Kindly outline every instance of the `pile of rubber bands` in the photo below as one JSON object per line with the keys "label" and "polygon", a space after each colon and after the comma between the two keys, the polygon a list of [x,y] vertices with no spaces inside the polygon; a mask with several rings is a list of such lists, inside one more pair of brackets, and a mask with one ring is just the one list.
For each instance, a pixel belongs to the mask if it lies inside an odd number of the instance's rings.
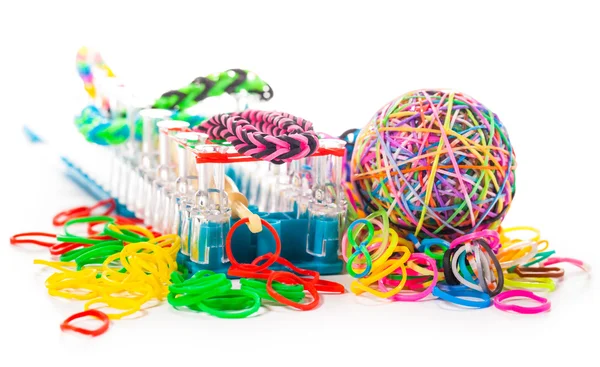
{"label": "pile of rubber bands", "polygon": [[[272,226],[263,219],[263,225],[273,233],[276,244],[276,252],[262,255],[250,264],[241,264],[236,261],[231,250],[231,240],[234,230],[248,220],[241,220],[232,226],[227,239],[227,253],[232,265],[228,275],[242,277],[240,289],[233,289],[232,281],[223,274],[217,274],[209,270],[199,271],[189,277],[185,268],[179,269],[175,260],[181,244],[179,236],[172,234],[162,235],[140,225],[138,221],[111,214],[116,207],[113,199],[102,201],[91,207],[82,206],[61,212],[53,218],[53,225],[63,226],[63,234],[33,232],[17,234],[10,239],[11,244],[34,244],[47,247],[55,260],[34,260],[35,264],[49,266],[57,271],[45,280],[49,295],[74,300],[85,301],[84,311],[67,318],[61,325],[61,329],[75,331],[86,335],[97,336],[107,331],[111,320],[115,320],[144,311],[150,302],[159,303],[165,299],[175,308],[185,308],[223,318],[242,318],[255,314],[264,302],[285,305],[301,310],[312,310],[320,304],[319,292],[336,293],[345,293],[344,287],[337,283],[320,279],[319,272],[298,268],[280,256],[281,248],[280,238]],[[102,326],[93,330],[72,326],[71,321],[88,316],[102,320]],[[71,228],[83,224],[87,226],[86,235],[78,234]],[[37,240],[32,237],[47,237],[55,239],[56,243]],[[278,263],[278,272],[268,268]],[[98,225],[104,225],[101,231],[96,230]],[[96,213],[106,207],[102,213]]]}
{"label": "pile of rubber bands", "polygon": [[[418,239],[413,235],[408,235],[407,239],[401,238],[395,230],[389,226],[389,220],[385,211],[381,210],[351,223],[342,241],[342,251],[348,273],[355,278],[350,287],[351,291],[358,295],[365,293],[394,301],[418,301],[431,295],[445,301],[469,308],[486,308],[493,305],[500,310],[526,314],[540,313],[550,310],[551,301],[533,292],[553,292],[564,275],[564,269],[552,265],[560,263],[569,263],[589,272],[589,266],[579,260],[554,256],[555,250],[548,250],[549,241],[541,239],[539,230],[529,227],[502,228],[498,231],[484,230],[459,237],[451,242],[436,238]],[[525,306],[512,303],[516,298],[526,298],[536,302],[536,306]],[[510,237],[516,232],[531,232],[529,238]]]}

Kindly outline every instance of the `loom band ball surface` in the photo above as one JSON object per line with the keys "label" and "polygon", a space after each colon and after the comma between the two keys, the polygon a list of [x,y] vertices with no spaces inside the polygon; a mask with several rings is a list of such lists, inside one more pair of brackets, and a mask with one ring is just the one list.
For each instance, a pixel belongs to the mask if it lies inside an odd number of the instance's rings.
{"label": "loom band ball surface", "polygon": [[[425,255],[417,253],[412,253],[408,261],[410,263],[412,259],[413,261],[417,259],[423,260],[427,262],[430,268],[433,273],[433,278],[428,286],[422,291],[418,293],[414,294],[404,294],[400,292],[388,298],[394,301],[408,302],[412,302],[417,301],[426,297],[432,293],[433,289],[436,285],[438,280],[438,272],[435,260]],[[378,282],[379,288],[382,291],[388,291],[381,278]]]}
{"label": "loom band ball surface", "polygon": [[[549,311],[551,307],[551,302],[546,298],[538,296],[531,291],[523,290],[510,290],[501,293],[494,298],[494,306],[500,310],[505,311],[511,311],[523,314],[535,314]],[[505,301],[512,298],[527,298],[541,304],[537,306],[525,306],[510,304]]]}
{"label": "loom band ball surface", "polygon": [[562,278],[565,273],[564,269],[557,267],[544,267],[546,266],[538,267],[530,267],[516,266],[515,273],[521,277],[538,278],[536,277],[547,278]]}
{"label": "loom band ball surface", "polygon": [[[314,284],[307,282],[293,273],[277,271],[273,271],[267,280],[266,286],[267,292],[275,301],[303,311],[311,310],[317,307],[320,303],[320,296]],[[303,285],[305,291],[311,295],[312,299],[309,303],[305,303],[295,302],[278,293],[278,291],[273,288],[273,283],[277,280],[286,284],[299,284]]]}
{"label": "loom band ball surface", "polygon": [[270,231],[274,238],[275,242],[275,251],[269,259],[260,265],[240,264],[233,255],[231,244],[232,237],[236,229],[243,224],[248,222],[250,218],[242,218],[232,225],[226,237],[226,253],[231,264],[231,267],[235,267],[241,270],[256,272],[259,272],[266,269],[275,263],[281,252],[281,241],[277,232],[270,223],[261,218],[261,224]]}
{"label": "loom band ball surface", "polygon": [[538,291],[544,291],[553,292],[556,288],[556,284],[553,279],[549,278],[521,278],[518,274],[512,273],[504,273],[504,287],[510,289],[530,289]]}
{"label": "loom band ball surface", "polygon": [[500,247],[499,237],[498,232],[491,230],[484,230],[475,232],[461,236],[453,240],[450,244],[450,248],[454,248],[463,244],[469,243],[475,240],[479,240],[479,242],[485,240],[489,240],[489,247],[496,252]]}
{"label": "loom band ball surface", "polygon": [[[108,316],[102,312],[97,310],[89,310],[80,312],[70,316],[61,323],[60,327],[62,331],[73,331],[81,334],[90,336],[95,337],[104,334],[108,330],[110,323]],[[97,319],[102,322],[101,326],[96,329],[88,329],[71,325],[71,322],[77,319],[83,318],[89,316]]]}
{"label": "loom band ball surface", "polygon": [[[488,294],[459,286],[448,286],[441,289],[438,284],[432,291],[432,295],[442,300],[462,306],[473,308],[486,308],[492,306],[492,299]],[[471,300],[476,298],[478,301]]]}
{"label": "loom band ball surface", "polygon": [[10,237],[10,245],[25,244],[34,244],[39,246],[44,247],[50,248],[56,244],[55,242],[49,242],[33,239],[29,237],[41,237],[52,238],[56,239],[57,235],[52,233],[40,232],[26,232],[22,233],[16,234]]}
{"label": "loom band ball surface", "polygon": [[[201,295],[197,304],[200,310],[216,317],[223,318],[245,318],[255,313],[260,309],[261,303],[261,299],[255,292],[239,289],[230,289],[225,291],[221,291],[213,290]],[[252,301],[251,307],[233,307],[233,304],[225,305],[221,305],[220,308],[215,308],[213,303],[213,307],[211,307],[210,302],[205,302],[208,300],[212,300],[216,299],[222,302],[232,298],[238,298],[241,297],[245,297]],[[238,301],[235,305],[239,305]],[[246,306],[243,303],[242,306]]]}

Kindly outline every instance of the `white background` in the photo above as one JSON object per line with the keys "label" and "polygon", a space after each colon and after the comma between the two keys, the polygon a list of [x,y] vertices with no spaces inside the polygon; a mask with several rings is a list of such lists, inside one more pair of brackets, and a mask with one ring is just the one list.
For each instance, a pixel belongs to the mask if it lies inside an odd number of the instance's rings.
{"label": "white background", "polygon": [[[20,130],[26,124],[55,139],[73,134],[72,116],[86,99],[73,62],[78,47],[85,44],[100,50],[110,67],[129,83],[153,95],[184,85],[197,76],[236,67],[253,70],[272,85],[276,95],[270,107],[300,115],[314,122],[319,130],[338,134],[350,127],[362,127],[381,105],[404,92],[419,88],[452,88],[474,96],[498,114],[507,127],[518,156],[517,194],[506,225],[537,225],[559,255],[584,259],[598,268],[598,169],[600,33],[596,2],[455,1],[275,2],[206,2],[196,1],[127,2],[122,1],[4,1],[0,7],[0,105],[2,109],[0,236],[0,266],[2,290],[0,298],[0,361],[88,366],[104,363],[173,364],[287,364],[298,365],[334,363],[405,365],[526,364],[540,360],[598,365],[597,343],[598,309],[596,280],[570,268],[565,280],[551,297],[552,309],[548,314],[527,316],[504,313],[494,309],[462,311],[435,301],[387,304],[352,295],[326,296],[321,308],[305,313],[279,308],[245,320],[223,320],[174,310],[163,304],[139,319],[113,322],[108,333],[96,340],[60,332],[58,325],[63,319],[82,308],[81,304],[49,298],[42,283],[48,274],[32,264],[34,258],[49,257],[45,249],[11,247],[7,239],[15,232],[50,229],[50,217],[59,210],[92,202],[60,174],[60,166],[49,147],[28,145]],[[273,357],[286,357],[279,363]]]}

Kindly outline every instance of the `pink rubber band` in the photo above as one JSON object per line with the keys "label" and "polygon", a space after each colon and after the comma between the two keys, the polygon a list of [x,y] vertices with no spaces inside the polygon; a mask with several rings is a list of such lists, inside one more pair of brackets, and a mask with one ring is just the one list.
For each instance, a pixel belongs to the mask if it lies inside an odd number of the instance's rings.
{"label": "pink rubber band", "polygon": [[543,266],[547,266],[556,264],[561,263],[568,263],[578,267],[587,272],[591,270],[589,265],[580,260],[572,258],[560,257],[552,257],[548,259],[543,263]]}
{"label": "pink rubber band", "polygon": [[490,230],[483,230],[480,231],[464,235],[453,240],[450,245],[450,249],[454,248],[464,243],[479,239],[489,239],[489,247],[495,252],[499,251],[500,245],[498,232]]}
{"label": "pink rubber band", "polygon": [[[551,309],[551,304],[548,299],[535,295],[533,292],[525,290],[509,290],[501,293],[494,298],[494,306],[498,309],[504,311],[511,311],[523,314],[535,314],[545,312]],[[540,306],[522,306],[504,303],[502,301],[516,297],[524,297],[540,303]]]}
{"label": "pink rubber band", "polygon": [[[404,302],[414,302],[424,298],[430,294],[431,294],[438,281],[438,273],[436,261],[428,256],[420,253],[412,253],[408,261],[415,260],[419,259],[424,260],[429,264],[433,272],[433,278],[430,285],[423,291],[415,294],[405,294],[399,293],[393,296],[389,297],[390,300]],[[384,281],[381,278],[378,282],[379,289],[383,292],[387,292],[388,290],[385,285]]]}

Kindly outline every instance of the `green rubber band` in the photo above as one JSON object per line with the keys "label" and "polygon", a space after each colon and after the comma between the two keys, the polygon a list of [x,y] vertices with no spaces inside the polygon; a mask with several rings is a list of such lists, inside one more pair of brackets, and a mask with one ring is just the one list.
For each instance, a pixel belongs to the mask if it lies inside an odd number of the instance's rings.
{"label": "green rubber band", "polygon": [[90,216],[84,217],[76,218],[69,220],[65,223],[64,228],[65,235],[67,236],[80,237],[69,233],[68,229],[71,225],[85,223],[100,223],[104,222],[113,223],[115,222],[115,218],[107,216]]}
{"label": "green rubber band", "polygon": [[147,242],[149,239],[146,237],[138,235],[135,233],[130,231],[122,230],[123,233],[119,233],[116,231],[109,229],[107,224],[102,233],[111,237],[130,243]]}
{"label": "green rubber band", "polygon": [[75,259],[81,255],[87,253],[96,249],[108,246],[116,245],[120,245],[122,250],[122,242],[119,240],[105,240],[102,242],[98,243],[86,248],[75,249],[65,253],[60,256],[60,260],[66,262],[71,261]]}
{"label": "green rubber band", "polygon": [[[229,290],[222,292],[215,290],[203,294],[198,304],[200,310],[214,316],[221,318],[245,318],[255,313],[260,309],[261,303],[261,298],[256,293],[241,289],[229,289]],[[236,309],[233,307],[234,303],[229,301],[233,298],[241,296],[246,297],[254,302],[251,307],[240,307]],[[230,303],[221,308],[210,307],[212,299],[217,299],[224,303],[228,302]],[[229,312],[231,311],[239,311],[237,312]]]}
{"label": "green rubber band", "polygon": [[[224,284],[229,284],[231,288],[231,281],[227,279],[224,274],[219,274],[215,274],[216,276],[206,280],[200,281],[198,279],[194,282],[187,281],[169,286],[169,292],[176,294],[182,294],[195,295],[203,293],[215,287],[220,286]],[[218,277],[220,275],[223,277]]]}
{"label": "green rubber band", "polygon": [[[278,282],[273,282],[273,289],[283,296],[295,302],[300,302],[305,298],[304,287],[302,284],[290,285]],[[257,293],[261,299],[270,301],[280,303],[267,293],[266,281],[246,278],[240,279],[241,289],[245,289]]]}
{"label": "green rubber band", "polygon": [[213,287],[209,290],[200,294],[179,294],[172,292],[169,293],[167,297],[168,302],[174,307],[183,307],[199,303],[205,294],[211,294],[215,292],[224,292],[231,289],[232,285],[231,281],[225,282],[217,286],[213,285]]}

